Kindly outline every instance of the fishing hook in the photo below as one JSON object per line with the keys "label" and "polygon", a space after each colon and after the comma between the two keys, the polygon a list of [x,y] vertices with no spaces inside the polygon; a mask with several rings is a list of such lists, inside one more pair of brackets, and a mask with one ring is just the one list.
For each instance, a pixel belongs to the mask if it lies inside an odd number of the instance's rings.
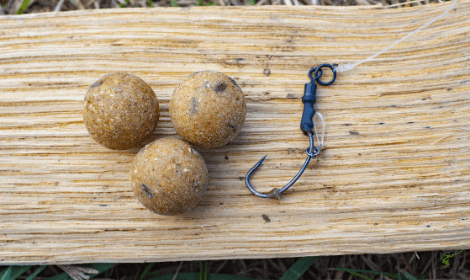
{"label": "fishing hook", "polygon": [[[315,128],[313,120],[315,112],[313,105],[316,101],[316,86],[315,81],[322,85],[327,86],[332,84],[336,78],[336,72],[331,64],[323,64],[313,68],[309,71],[308,75],[311,79],[310,83],[305,84],[304,95],[301,100],[304,104],[304,108],[300,126],[302,132],[309,137],[310,145],[306,151],[307,157],[302,167],[294,178],[281,189],[273,188],[269,193],[260,193],[254,189],[249,180],[250,175],[261,165],[267,156],[266,155],[248,171],[245,177],[245,183],[249,190],[258,197],[267,198],[280,198],[280,194],[290,188],[301,176],[307,167],[311,159],[316,157],[320,152],[323,142],[323,138],[324,132],[322,135],[322,139],[318,146],[314,146],[314,140],[313,135],[314,133],[318,141],[318,135]],[[326,82],[321,81],[320,78],[323,73],[321,68],[326,67],[331,69],[333,73],[333,77],[330,81]],[[320,114],[321,121],[323,121],[323,119]],[[312,77],[312,73],[314,73],[314,77]],[[324,125],[321,126],[324,130]]]}

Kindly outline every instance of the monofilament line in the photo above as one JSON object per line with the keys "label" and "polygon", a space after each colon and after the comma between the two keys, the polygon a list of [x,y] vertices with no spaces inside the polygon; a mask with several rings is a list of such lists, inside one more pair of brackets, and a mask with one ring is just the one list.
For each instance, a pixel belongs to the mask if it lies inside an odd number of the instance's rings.
{"label": "monofilament line", "polygon": [[414,31],[408,34],[404,37],[396,41],[392,44],[386,48],[365,59],[355,63],[350,64],[352,63],[341,65],[333,69],[337,72],[344,72],[350,70],[351,70],[356,66],[363,63],[371,60],[381,54],[387,51],[408,38],[414,34],[415,34],[419,32],[423,29],[435,22],[443,17],[454,7],[458,0],[453,0],[453,1],[452,5],[447,8],[443,13],[435,18]]}
{"label": "monofilament line", "polygon": [[[313,123],[314,121],[314,132],[318,145],[318,149],[320,149],[323,147],[325,131],[325,126],[323,117],[320,112],[316,112],[314,116]],[[322,130],[322,132],[320,138],[319,138],[317,130],[317,118],[319,118],[321,122]]]}

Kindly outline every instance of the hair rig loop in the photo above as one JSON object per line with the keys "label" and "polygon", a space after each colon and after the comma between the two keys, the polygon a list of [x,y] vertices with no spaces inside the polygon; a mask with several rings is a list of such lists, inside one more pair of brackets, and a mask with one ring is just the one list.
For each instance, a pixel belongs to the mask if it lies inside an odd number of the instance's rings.
{"label": "hair rig loop", "polygon": [[[316,157],[320,152],[323,145],[323,140],[325,128],[322,115],[319,113],[315,113],[313,105],[316,101],[316,91],[317,87],[315,81],[322,85],[327,86],[332,84],[336,79],[336,72],[331,64],[323,64],[319,66],[311,69],[308,74],[311,80],[309,83],[305,84],[304,94],[301,101],[304,103],[304,108],[300,126],[302,132],[309,137],[310,145],[306,151],[307,157],[302,167],[295,177],[288,183],[280,189],[275,188],[267,193],[260,193],[254,189],[249,180],[250,175],[261,165],[267,156],[265,156],[248,171],[245,178],[246,185],[251,192],[257,196],[264,198],[280,198],[280,194],[284,192],[292,186],[301,176],[307,167],[311,159]],[[333,78],[329,82],[324,82],[320,80],[323,73],[322,68],[326,67],[330,68],[333,74]],[[322,136],[319,138],[315,124],[316,124],[314,117],[318,116],[322,123]],[[318,143],[318,147],[314,145],[314,134]],[[315,78],[311,77],[314,72]]]}

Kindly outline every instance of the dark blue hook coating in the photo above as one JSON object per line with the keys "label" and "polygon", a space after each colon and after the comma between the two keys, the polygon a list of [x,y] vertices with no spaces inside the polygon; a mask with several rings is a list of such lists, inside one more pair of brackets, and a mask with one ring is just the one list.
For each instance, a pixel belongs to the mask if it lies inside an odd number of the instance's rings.
{"label": "dark blue hook coating", "polygon": [[[311,80],[310,83],[305,84],[304,95],[301,100],[304,104],[304,109],[301,121],[300,127],[304,134],[308,135],[310,142],[310,147],[306,150],[307,158],[302,167],[295,177],[290,182],[280,189],[275,188],[267,193],[260,193],[253,188],[249,181],[249,176],[260,166],[267,156],[265,156],[247,172],[245,179],[246,185],[251,192],[256,195],[263,198],[280,198],[280,194],[292,186],[301,176],[309,164],[311,158],[315,158],[319,153],[321,147],[315,147],[313,137],[313,127],[314,129],[313,119],[315,112],[313,105],[316,101],[316,92],[317,86],[315,83],[316,80],[319,84],[326,86],[330,85],[336,80],[336,72],[331,64],[324,64],[311,69],[308,74]],[[323,73],[321,69],[326,66],[331,69],[333,73],[333,78],[327,82],[322,82],[320,79]],[[312,72],[315,72],[315,78],[312,77]]]}

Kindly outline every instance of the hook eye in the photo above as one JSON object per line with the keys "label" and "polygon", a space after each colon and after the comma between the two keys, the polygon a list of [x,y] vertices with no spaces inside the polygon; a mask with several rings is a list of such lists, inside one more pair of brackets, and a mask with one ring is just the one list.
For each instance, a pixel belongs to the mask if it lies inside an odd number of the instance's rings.
{"label": "hook eye", "polygon": [[[330,85],[335,81],[336,77],[336,72],[331,64],[323,64],[319,66],[318,66],[315,71],[315,80],[320,84],[324,86],[326,86]],[[326,67],[330,68],[333,74],[333,78],[328,82],[324,82],[320,80],[321,75],[322,77],[322,72],[321,68],[324,68],[322,67]],[[316,76],[319,75],[318,77]]]}
{"label": "hook eye", "polygon": [[309,156],[313,158],[315,158],[320,152],[320,147],[313,146],[313,149],[316,151],[311,152],[309,147],[308,149],[307,147],[306,154]]}

